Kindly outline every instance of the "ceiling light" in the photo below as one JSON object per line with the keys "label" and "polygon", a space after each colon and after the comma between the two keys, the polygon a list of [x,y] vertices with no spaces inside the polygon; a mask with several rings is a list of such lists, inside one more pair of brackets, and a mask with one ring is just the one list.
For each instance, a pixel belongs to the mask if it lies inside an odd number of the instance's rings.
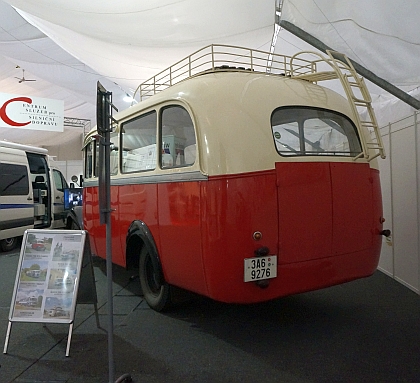
{"label": "ceiling light", "polygon": [[135,102],[134,98],[129,95],[128,96],[127,92],[123,98],[124,103],[125,102],[129,102],[130,103]]}

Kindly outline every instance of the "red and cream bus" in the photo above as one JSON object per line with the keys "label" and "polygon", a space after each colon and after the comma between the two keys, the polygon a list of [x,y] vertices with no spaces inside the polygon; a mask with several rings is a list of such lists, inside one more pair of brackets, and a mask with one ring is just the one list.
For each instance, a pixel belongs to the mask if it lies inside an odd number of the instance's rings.
{"label": "red and cream bus", "polygon": [[[115,123],[111,137],[111,213],[113,263],[127,267],[138,267],[141,286],[147,303],[158,312],[170,306],[172,288],[179,287],[223,302],[242,303],[261,302],[292,294],[323,288],[371,275],[376,269],[380,253],[383,218],[377,156],[384,157],[383,147],[366,87],[345,56],[339,61],[331,51],[324,57],[307,52],[291,57],[231,46],[211,45],[187,57],[141,85],[139,103],[115,115]],[[85,171],[84,192],[84,228],[89,232],[93,253],[105,258],[106,248],[105,226],[100,225],[98,194],[98,150],[97,133],[94,128],[86,137],[84,144]],[[334,79],[340,80],[345,97],[317,83]]]}

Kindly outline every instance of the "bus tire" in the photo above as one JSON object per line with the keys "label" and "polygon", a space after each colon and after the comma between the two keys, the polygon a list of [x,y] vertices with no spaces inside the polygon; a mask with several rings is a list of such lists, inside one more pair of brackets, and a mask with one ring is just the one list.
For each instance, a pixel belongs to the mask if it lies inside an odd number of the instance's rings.
{"label": "bus tire", "polygon": [[17,245],[19,241],[18,237],[14,237],[10,238],[7,238],[0,241],[0,244],[1,250],[5,252],[13,250]]}
{"label": "bus tire", "polygon": [[144,298],[151,309],[160,312],[169,309],[171,305],[171,286],[160,277],[160,270],[156,270],[156,265],[153,261],[147,246],[143,245],[141,250],[139,260],[139,278]]}

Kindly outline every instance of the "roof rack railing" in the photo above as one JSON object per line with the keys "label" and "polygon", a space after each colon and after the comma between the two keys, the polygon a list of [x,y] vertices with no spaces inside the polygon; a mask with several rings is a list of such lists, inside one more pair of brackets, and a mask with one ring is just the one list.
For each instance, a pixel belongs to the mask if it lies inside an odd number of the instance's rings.
{"label": "roof rack railing", "polygon": [[[167,68],[139,85],[135,92],[134,97],[139,93],[139,102],[183,80],[208,72],[223,70],[248,71],[258,72],[276,75],[291,76],[291,57],[258,50],[228,45],[212,44],[197,51]],[[302,74],[310,72],[314,70],[313,64],[310,60],[298,59],[293,62],[293,72]]]}

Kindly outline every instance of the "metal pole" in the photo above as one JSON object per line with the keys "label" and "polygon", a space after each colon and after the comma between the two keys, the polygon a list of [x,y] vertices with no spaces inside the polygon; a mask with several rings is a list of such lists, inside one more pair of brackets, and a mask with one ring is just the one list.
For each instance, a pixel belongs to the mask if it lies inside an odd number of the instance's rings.
{"label": "metal pole", "polygon": [[[106,91],[98,81],[98,98],[97,105],[98,111],[97,115],[98,123],[98,132],[101,136],[100,143],[99,196],[100,214],[100,224],[106,224],[106,262],[107,284],[108,316],[107,326],[108,340],[109,383],[114,383],[115,368],[114,355],[113,332],[114,328],[113,319],[113,303],[112,270],[112,244],[111,221],[111,198],[110,157],[111,145],[110,136],[112,120],[112,108],[116,109],[112,103],[112,93]],[[118,379],[117,382],[132,382],[130,374],[125,374]]]}
{"label": "metal pole", "polygon": [[395,233],[394,226],[394,215],[395,217],[394,210],[394,187],[393,180],[394,182],[393,173],[393,156],[392,133],[392,127],[391,123],[388,124],[389,140],[389,158],[390,164],[389,162],[390,176],[390,200],[391,216],[392,244],[391,248],[392,260],[392,278],[395,279],[395,267],[394,234]]}
{"label": "metal pole", "polygon": [[112,270],[112,257],[111,222],[110,186],[110,134],[108,131],[105,135],[105,166],[106,200],[106,209],[105,213],[106,227],[106,261],[107,283],[108,316],[108,349],[109,371],[109,383],[114,383],[114,373],[115,367],[113,349],[113,303]]}
{"label": "metal pole", "polygon": [[[416,179],[417,211],[417,244],[419,250],[420,248],[420,227],[419,223],[420,217],[420,189],[419,166],[419,145],[418,122],[418,112],[414,112],[414,121],[415,143],[416,165]],[[420,286],[420,262],[418,262],[418,286]],[[419,259],[420,261],[420,257],[418,255]]]}
{"label": "metal pole", "polygon": [[[350,61],[357,72],[362,76],[401,100],[416,109],[420,109],[420,101],[383,79],[379,77],[369,70],[365,68],[356,62],[350,59]],[[333,50],[316,38],[288,21],[280,20],[280,26],[291,33],[295,35],[324,53],[328,50]]]}
{"label": "metal pole", "polygon": [[113,383],[114,379],[114,368],[113,341],[113,302],[112,279],[112,253],[110,205],[110,133],[111,127],[110,120],[112,111],[111,108],[112,103],[111,98],[111,93],[106,91],[98,82],[98,99],[97,128],[100,135],[99,146],[99,193],[100,225],[106,225],[106,261],[108,313],[107,318],[108,357],[109,377],[109,383]]}

